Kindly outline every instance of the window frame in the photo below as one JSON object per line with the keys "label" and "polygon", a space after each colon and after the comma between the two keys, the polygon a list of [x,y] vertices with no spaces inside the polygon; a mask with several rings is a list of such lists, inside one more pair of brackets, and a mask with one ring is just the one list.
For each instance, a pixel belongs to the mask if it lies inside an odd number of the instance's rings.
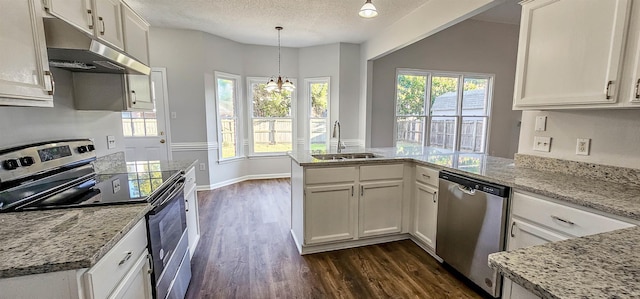
{"label": "window frame", "polygon": [[[246,118],[248,129],[248,138],[247,138],[249,149],[248,158],[257,157],[271,157],[286,156],[288,151],[278,152],[260,152],[256,153],[254,148],[253,107],[253,92],[252,85],[255,83],[260,84],[264,83],[265,84],[269,81],[270,77],[246,77],[246,88],[247,92],[246,101],[247,105]],[[297,120],[296,116],[297,112],[297,88],[291,92],[291,116],[287,118],[272,118],[275,119],[291,119],[292,125],[291,141],[292,145],[292,152],[297,150]],[[297,79],[289,77],[288,79],[297,87]]]}
{"label": "window frame", "polygon": [[[431,123],[433,117],[452,117],[456,119],[454,147],[452,151],[468,154],[486,154],[490,140],[491,114],[492,109],[495,75],[487,73],[457,72],[403,68],[398,68],[396,71],[394,91],[394,109],[393,144],[396,148],[398,140],[398,118],[403,117],[421,117],[425,119],[424,130],[422,134],[421,146],[431,146],[430,138],[431,136]],[[400,75],[425,76],[427,79],[425,86],[425,96],[423,105],[424,113],[420,115],[399,115],[397,107],[398,103],[398,78]],[[431,115],[431,89],[433,77],[456,77],[458,80],[456,103],[456,111],[455,116],[451,115]],[[481,116],[477,115],[462,115],[462,107],[464,92],[464,79],[484,79],[488,80],[485,101],[485,106],[486,114]],[[464,152],[460,151],[462,134],[462,120],[466,117],[484,117],[486,120],[485,130],[486,136],[482,148],[482,152]]]}
{"label": "window frame", "polygon": [[331,81],[331,77],[313,77],[311,78],[305,78],[304,82],[306,93],[306,97],[305,104],[306,102],[305,117],[305,133],[304,137],[305,139],[304,144],[307,149],[311,150],[311,114],[312,107],[311,86],[312,84],[323,83],[327,83],[327,107],[326,126],[327,130],[326,135],[325,149],[329,151],[331,140]]}
{"label": "window frame", "polygon": [[[229,161],[244,159],[244,144],[242,136],[243,129],[242,122],[242,85],[241,76],[224,72],[214,71],[214,83],[216,118],[217,130],[218,152],[218,163]],[[234,114],[236,135],[235,133],[236,156],[233,157],[223,158],[223,145],[222,122],[222,118],[220,114],[220,104],[219,100],[218,79],[232,80],[235,81],[234,90]]]}

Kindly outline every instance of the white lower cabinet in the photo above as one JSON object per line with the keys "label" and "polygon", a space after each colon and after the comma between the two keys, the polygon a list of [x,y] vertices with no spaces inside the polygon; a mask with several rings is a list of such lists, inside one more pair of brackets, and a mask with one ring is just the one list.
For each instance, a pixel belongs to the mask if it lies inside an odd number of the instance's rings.
{"label": "white lower cabinet", "polygon": [[339,184],[337,185],[319,186],[306,188],[305,205],[305,230],[304,242],[307,244],[313,244],[338,241],[353,240],[355,237],[354,229],[355,225],[355,213],[354,194],[355,184]]}
{"label": "white lower cabinet", "polygon": [[418,182],[416,184],[414,191],[414,224],[413,235],[433,250],[435,251],[436,242],[437,220],[437,200],[438,188]]}
{"label": "white lower cabinet", "polygon": [[[558,241],[635,226],[629,223],[580,209],[557,203],[543,197],[514,191],[512,198],[511,219],[508,229],[507,251]],[[505,278],[503,285],[502,299],[526,299],[538,297],[522,287]]]}
{"label": "white lower cabinet", "polygon": [[119,298],[128,299],[152,299],[150,255],[147,250],[147,238],[146,221],[144,217],[91,268],[79,269],[6,278],[0,280],[0,298],[54,298],[87,299]]}
{"label": "white lower cabinet", "polygon": [[[408,202],[404,195],[404,164],[395,164],[313,168],[303,168],[292,162],[292,232],[301,253],[304,246],[311,247],[318,245],[335,244],[348,241],[369,242],[376,237],[388,237],[406,232],[403,217]],[[301,211],[304,217],[297,217]]]}
{"label": "white lower cabinet", "polygon": [[403,181],[387,181],[383,182],[360,183],[359,210],[359,237],[366,237],[400,233],[402,229]]}
{"label": "white lower cabinet", "polygon": [[185,178],[185,187],[184,191],[185,203],[185,209],[187,224],[187,232],[188,236],[190,257],[192,257],[199,242],[200,236],[199,215],[196,182],[195,171],[195,167],[192,167],[186,171]]}

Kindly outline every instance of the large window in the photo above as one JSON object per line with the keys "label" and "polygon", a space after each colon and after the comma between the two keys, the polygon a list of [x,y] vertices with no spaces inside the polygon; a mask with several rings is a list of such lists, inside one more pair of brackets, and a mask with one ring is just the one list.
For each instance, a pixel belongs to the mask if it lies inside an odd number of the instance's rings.
{"label": "large window", "polygon": [[484,153],[487,145],[493,75],[484,74],[449,73],[412,70],[398,70],[396,86],[396,134],[395,138],[397,147],[425,146],[465,152]]}
{"label": "large window", "polygon": [[321,78],[305,79],[305,85],[307,89],[307,101],[309,109],[308,114],[308,123],[309,127],[307,142],[310,150],[315,151],[328,149],[330,140],[329,135],[330,120],[329,113],[330,95],[329,84],[330,78],[326,77],[327,78]]}
{"label": "large window", "polygon": [[280,91],[268,92],[265,88],[269,78],[248,78],[248,95],[250,124],[250,147],[252,155],[284,154],[285,152],[293,150],[294,130],[294,119],[293,115],[295,100],[295,92],[289,92],[285,90]]}
{"label": "large window", "polygon": [[215,71],[216,106],[218,115],[218,128],[219,160],[231,159],[240,157],[242,153],[242,148],[239,137],[239,123],[238,119],[239,111],[239,101],[240,97],[239,93],[240,77],[236,75],[227,74]]}

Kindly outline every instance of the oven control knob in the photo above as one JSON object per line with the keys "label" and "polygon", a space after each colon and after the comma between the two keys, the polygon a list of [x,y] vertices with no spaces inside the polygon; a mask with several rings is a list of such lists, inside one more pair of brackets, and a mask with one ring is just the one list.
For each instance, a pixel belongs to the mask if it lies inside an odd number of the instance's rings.
{"label": "oven control knob", "polygon": [[95,150],[95,146],[92,144],[91,144],[87,145],[88,152],[89,150],[90,152]]}
{"label": "oven control knob", "polygon": [[9,160],[5,160],[2,164],[3,168],[4,168],[7,170],[13,170],[19,167],[18,160],[16,159],[7,159]]}
{"label": "oven control knob", "polygon": [[19,160],[21,166],[29,166],[34,164],[35,162],[34,158],[29,156],[24,156],[26,157],[21,157]]}
{"label": "oven control knob", "polygon": [[79,146],[77,149],[78,152],[81,153],[86,153],[88,151],[87,146]]}

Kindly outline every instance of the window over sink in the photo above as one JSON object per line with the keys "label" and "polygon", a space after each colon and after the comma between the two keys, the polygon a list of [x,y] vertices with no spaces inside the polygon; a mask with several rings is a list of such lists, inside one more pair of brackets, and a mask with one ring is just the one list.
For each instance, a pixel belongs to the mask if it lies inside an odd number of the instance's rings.
{"label": "window over sink", "polygon": [[489,74],[456,73],[435,71],[404,69],[399,69],[396,78],[396,92],[395,145],[400,148],[416,146],[425,146],[472,153],[485,153],[487,144],[493,84],[493,75]]}

